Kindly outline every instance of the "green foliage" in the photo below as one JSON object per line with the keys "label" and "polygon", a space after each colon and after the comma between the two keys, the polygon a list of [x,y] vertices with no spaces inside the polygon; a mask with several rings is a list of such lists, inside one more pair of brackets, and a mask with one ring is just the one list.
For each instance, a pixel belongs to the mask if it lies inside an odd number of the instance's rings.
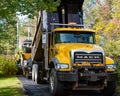
{"label": "green foliage", "polygon": [[6,39],[1,39],[0,46],[0,54],[6,54],[4,55],[10,54],[14,54],[14,51],[16,47],[16,41],[13,39],[9,39],[9,37],[4,38]]}
{"label": "green foliage", "polygon": [[39,11],[41,10],[45,10],[49,12],[51,12],[56,11],[57,7],[58,5],[59,7],[60,1],[61,0],[55,0],[57,1],[53,0],[18,0],[17,3],[18,1],[18,6],[16,8],[18,12],[21,12],[21,14],[26,15],[27,14],[29,18],[34,18],[32,17],[37,16]]}
{"label": "green foliage", "polygon": [[107,40],[107,41],[104,46],[105,51],[107,56],[111,57],[116,63],[117,64],[118,76],[118,88],[117,89],[120,94],[120,85],[119,87],[120,83],[120,40]]}
{"label": "green foliage", "polygon": [[105,42],[108,42],[106,43],[105,43],[104,47],[106,54],[107,55],[112,57],[116,56],[115,57],[119,55],[120,55],[119,51],[120,53],[120,40],[110,40]]}
{"label": "green foliage", "polygon": [[14,26],[16,22],[16,17],[15,19],[16,15],[16,3],[15,2],[17,1],[13,0],[1,0],[0,3],[0,14],[1,12],[0,17],[0,26],[1,24],[0,28],[0,32],[3,32],[4,30],[4,32],[12,26],[13,27]]}
{"label": "green foliage", "polygon": [[[60,4],[60,0],[1,0],[0,3],[0,31],[0,53],[4,54],[8,54],[7,50],[12,50],[10,53],[12,53],[13,50],[14,48],[15,50],[16,44],[15,46],[16,42],[16,23],[18,19],[16,18],[16,14],[17,16],[21,14],[26,15],[28,15],[29,18],[35,18],[33,17],[38,16],[38,12],[41,10],[45,10],[49,12],[55,11],[56,10],[58,5]],[[6,51],[3,51],[4,50]]]}
{"label": "green foliage", "polygon": [[109,42],[105,44],[104,48],[106,52],[106,55],[113,57],[119,56],[120,54],[119,55],[120,49],[120,40],[116,41],[118,40],[111,40],[106,42]]}
{"label": "green foliage", "polygon": [[3,23],[4,27],[4,28],[0,30],[0,54],[6,54],[11,53],[9,54],[13,53],[13,49],[14,51],[16,44],[15,46],[16,42],[16,30],[15,25],[10,25],[8,24],[7,26],[7,23]]}
{"label": "green foliage", "polygon": [[16,13],[16,12],[20,12],[24,15],[26,15],[26,14],[30,16],[28,17],[32,17],[38,14],[37,12],[41,10],[45,10],[50,12],[55,11],[57,7],[60,3],[60,0],[4,0],[0,1],[0,3],[1,8],[0,9],[0,13],[2,13],[0,16],[0,18],[6,18],[7,21],[9,19],[10,22],[11,19],[9,18],[11,18],[15,17]]}
{"label": "green foliage", "polygon": [[[56,10],[58,5],[60,4],[60,0],[1,0],[0,3],[0,14],[1,12],[0,17],[0,38],[5,37],[4,35],[1,35],[1,32],[4,32],[6,35],[5,31],[6,32],[10,33],[11,32],[10,29],[14,29],[14,31],[17,31],[13,28],[15,28],[15,25],[17,21],[16,15],[18,14],[18,15],[22,14],[24,15],[28,15],[29,18],[34,18],[34,16],[38,16],[38,12],[41,10],[45,10],[49,12],[55,11]],[[7,37],[9,37],[8,35]]]}
{"label": "green foliage", "polygon": [[1,55],[0,58],[0,76],[11,76],[16,75],[17,70],[14,59],[12,56],[5,55]]}
{"label": "green foliage", "polygon": [[108,40],[104,46],[104,49],[106,53],[106,55],[113,58],[117,64],[118,66],[119,76],[120,78],[120,40],[109,40],[109,42]]}

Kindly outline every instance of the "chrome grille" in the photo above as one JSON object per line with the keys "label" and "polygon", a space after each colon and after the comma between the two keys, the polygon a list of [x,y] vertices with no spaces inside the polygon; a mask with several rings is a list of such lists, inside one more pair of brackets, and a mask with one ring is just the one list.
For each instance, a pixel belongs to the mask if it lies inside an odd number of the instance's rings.
{"label": "chrome grille", "polygon": [[91,62],[89,63],[94,64],[103,63],[103,54],[100,52],[89,52],[91,53],[83,52],[74,52],[74,63],[78,63],[87,62]]}

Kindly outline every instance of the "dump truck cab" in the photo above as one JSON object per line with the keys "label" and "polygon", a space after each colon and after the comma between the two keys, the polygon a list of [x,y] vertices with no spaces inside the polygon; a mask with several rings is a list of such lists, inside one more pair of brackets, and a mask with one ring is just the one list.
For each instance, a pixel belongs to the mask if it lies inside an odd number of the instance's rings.
{"label": "dump truck cab", "polygon": [[[77,55],[77,59],[76,59],[77,61],[74,60],[75,57],[71,55],[75,55],[72,53],[77,50],[92,51],[97,46],[94,46],[95,42],[95,32],[92,30],[81,28],[76,28],[69,27],[67,28],[58,28],[54,29],[52,33],[50,33],[50,50],[53,50],[51,51],[50,51],[49,55],[50,59],[49,58],[49,63],[55,61],[51,61],[54,59],[52,58],[56,58],[59,63],[63,64],[63,67],[65,63],[66,64],[68,68],[62,69],[59,70],[70,71],[72,70],[72,66],[70,66],[75,64],[73,63],[82,63],[82,61],[78,60],[80,58],[83,59],[83,58],[78,56]],[[103,51],[102,48],[99,47],[99,50]],[[57,66],[57,67],[61,67],[59,66],[61,65]]]}
{"label": "dump truck cab", "polygon": [[[21,58],[21,63],[23,74],[24,75],[28,78],[30,74],[30,76],[31,76],[31,67],[30,69],[30,73],[29,72],[29,65],[28,61],[31,60],[31,48],[32,40],[25,40],[22,45],[23,53],[22,51]],[[31,64],[30,68],[31,66],[32,66]],[[31,62],[30,61],[30,63],[31,63]]]}
{"label": "dump truck cab", "polygon": [[21,62],[23,66],[26,64],[26,60],[30,58],[31,56],[31,47],[32,41],[30,40],[25,40],[22,45],[22,49],[23,51],[21,55],[23,55],[21,57],[22,61],[23,62]]}
{"label": "dump truck cab", "polygon": [[[50,43],[48,44],[49,46],[49,51],[48,55],[49,59],[49,67],[53,76],[50,75],[50,79],[51,89],[56,87],[53,86],[67,86],[67,87],[72,89],[73,90],[100,90],[106,95],[108,95],[110,90],[111,90],[110,94],[113,93],[111,94],[115,93],[117,76],[117,70],[115,62],[110,58],[105,56],[105,52],[104,52],[103,48],[96,44],[96,33],[94,30],[82,27],[78,27],[78,25],[71,25],[68,27],[56,28],[50,33],[49,34],[49,39]],[[53,82],[57,82],[55,80],[56,77],[58,82],[62,85],[53,85]],[[55,72],[57,75],[58,76],[54,77],[55,73],[54,75]],[[52,89],[51,92],[53,91]]]}

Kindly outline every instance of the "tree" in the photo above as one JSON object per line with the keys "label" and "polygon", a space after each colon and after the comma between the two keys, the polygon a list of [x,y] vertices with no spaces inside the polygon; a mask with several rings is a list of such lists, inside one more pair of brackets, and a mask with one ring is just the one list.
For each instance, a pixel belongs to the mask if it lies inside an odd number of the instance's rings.
{"label": "tree", "polygon": [[120,11],[119,9],[120,7],[120,1],[116,0],[91,0],[84,2],[84,8],[85,18],[86,16],[85,21],[85,23],[90,24],[92,22],[94,22],[94,29],[100,34],[106,35],[104,36],[107,38],[115,39],[119,39],[119,35],[120,31],[119,33],[120,23],[120,13],[119,15]]}
{"label": "tree", "polygon": [[[16,12],[20,12],[20,14],[27,15],[28,15],[29,18],[33,18],[33,17],[38,15],[38,11],[41,10],[45,10],[51,12],[51,11],[55,11],[57,7],[60,3],[60,0],[1,0],[0,3],[0,14],[1,12],[0,17],[0,24],[3,23],[4,20],[6,24],[7,23],[11,25],[14,25],[16,22]],[[1,31],[5,29],[2,28],[4,27],[1,28],[0,27]]]}
{"label": "tree", "polygon": [[0,10],[0,14],[1,12],[0,17],[1,18],[5,18],[7,19],[9,17],[15,17],[16,12],[20,12],[24,15],[26,14],[30,16],[32,16],[36,15],[36,13],[40,10],[45,10],[51,12],[51,11],[55,11],[57,7],[60,3],[60,0],[1,0],[0,3],[0,8],[1,6]]}
{"label": "tree", "polygon": [[103,46],[107,55],[109,56],[113,56],[118,55],[120,50],[119,51],[120,37],[120,13],[119,15],[120,11],[119,9],[120,7],[120,1],[118,0],[91,0],[89,1],[85,1],[84,4],[85,21],[86,24],[91,24],[89,23],[94,22],[94,24],[93,28],[96,30],[98,34],[104,36],[104,46]]}
{"label": "tree", "polygon": [[[41,10],[45,10],[51,12],[51,11],[55,11],[60,2],[60,0],[1,0],[0,3],[0,39],[1,43],[0,44],[0,48],[1,48],[0,51],[2,52],[1,50],[3,50],[6,46],[4,45],[10,46],[8,47],[12,46],[10,45],[15,46],[14,44],[15,44],[16,40],[16,26],[17,20],[16,15],[20,14],[27,15],[28,15],[29,18],[33,18],[33,17],[38,15],[38,11]],[[12,41],[15,43],[12,43],[10,42]]]}

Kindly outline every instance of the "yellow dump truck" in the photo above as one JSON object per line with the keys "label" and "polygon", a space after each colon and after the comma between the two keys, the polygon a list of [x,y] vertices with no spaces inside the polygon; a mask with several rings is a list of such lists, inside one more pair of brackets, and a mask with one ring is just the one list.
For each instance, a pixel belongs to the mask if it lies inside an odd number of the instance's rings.
{"label": "yellow dump truck", "polygon": [[23,74],[24,75],[28,78],[31,76],[31,68],[29,68],[29,62],[28,62],[31,57],[31,47],[32,41],[30,40],[25,40],[22,45],[23,52],[21,54],[21,63]]}
{"label": "yellow dump truck", "polygon": [[117,71],[116,64],[111,58],[107,57],[106,56],[104,51],[103,48],[98,45],[96,45],[96,31],[93,30],[84,25],[83,24],[83,16],[82,5],[84,1],[85,0],[61,0],[61,3],[56,12],[49,13],[45,11],[40,11],[40,15],[38,20],[38,24],[36,30],[32,44],[32,52],[31,56],[32,62],[32,80],[36,82],[37,83],[42,83],[45,81],[43,80],[49,81],[50,91],[50,96],[62,96],[66,95],[64,94],[65,88],[69,88],[73,90],[100,90],[106,96],[111,96],[115,93],[116,89],[117,77]]}

